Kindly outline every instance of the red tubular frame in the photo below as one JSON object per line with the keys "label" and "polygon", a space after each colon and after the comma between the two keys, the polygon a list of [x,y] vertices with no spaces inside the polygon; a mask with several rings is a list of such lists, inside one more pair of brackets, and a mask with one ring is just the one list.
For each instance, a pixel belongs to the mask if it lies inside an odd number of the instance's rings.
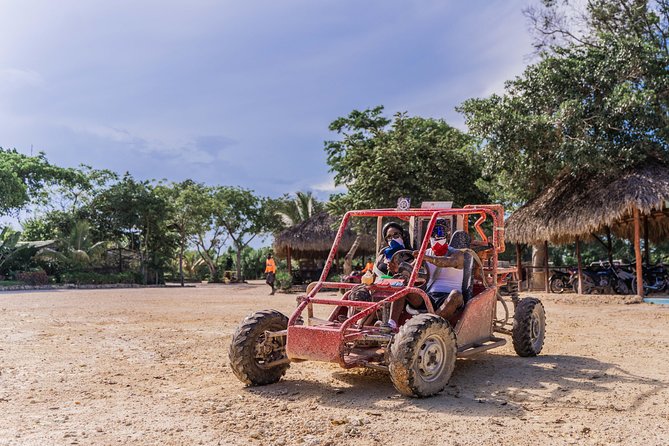
{"label": "red tubular frame", "polygon": [[[364,302],[348,300],[349,290],[341,300],[316,298],[319,291],[325,288],[352,289],[355,284],[326,281],[342,238],[351,217],[392,217],[406,219],[413,217],[430,217],[425,234],[431,234],[438,217],[479,214],[480,216],[474,226],[477,232],[487,244],[488,240],[480,227],[489,214],[493,219],[494,225],[492,243],[497,252],[503,252],[503,208],[498,205],[483,205],[481,206],[467,206],[462,209],[411,209],[404,211],[388,209],[349,211],[344,215],[318,283],[302,300],[289,319],[286,350],[289,358],[297,360],[318,360],[339,363],[344,369],[361,365],[365,358],[346,362],[345,343],[360,339],[369,334],[374,334],[379,331],[373,327],[357,328],[354,324],[393,302],[409,294],[417,294],[421,296],[429,312],[434,312],[430,299],[424,291],[414,286],[430,237],[424,237],[413,269],[407,284],[378,302]],[[337,309],[331,314],[328,324],[312,326],[306,321],[307,325],[296,325],[305,308],[314,304],[360,308],[360,311],[341,323],[335,320]],[[380,291],[388,293],[396,288],[386,285],[377,284],[368,286],[371,292]],[[493,255],[493,278],[497,273],[497,255]]]}

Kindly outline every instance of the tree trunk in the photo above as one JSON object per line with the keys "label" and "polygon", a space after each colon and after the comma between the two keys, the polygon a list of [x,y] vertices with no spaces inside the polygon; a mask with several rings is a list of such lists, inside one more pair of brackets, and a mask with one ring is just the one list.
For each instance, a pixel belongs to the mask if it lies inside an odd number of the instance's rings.
{"label": "tree trunk", "polygon": [[179,261],[179,269],[181,286],[183,287],[185,286],[184,279],[183,264],[184,246],[182,241],[180,248]]}
{"label": "tree trunk", "polygon": [[532,247],[532,268],[531,270],[532,276],[530,289],[545,289],[545,274],[544,270],[547,253],[545,249],[545,245],[542,243]]}
{"label": "tree trunk", "polygon": [[355,239],[351,247],[346,255],[344,259],[343,275],[349,275],[352,271],[352,261],[359,246],[361,242],[362,235],[358,234]]}
{"label": "tree trunk", "polygon": [[550,293],[549,277],[549,254],[548,241],[545,241],[544,244],[545,255],[544,258],[544,277],[545,291],[546,293]]}
{"label": "tree trunk", "polygon": [[520,243],[516,243],[516,262],[518,286],[518,291],[522,291],[523,274],[522,259],[522,249]]}
{"label": "tree trunk", "polygon": [[633,211],[634,225],[634,247],[636,266],[637,289],[636,291],[638,296],[642,297],[644,296],[642,266],[642,259],[640,247],[640,222],[639,209],[635,207]]}
{"label": "tree trunk", "polygon": [[242,254],[241,252],[243,248],[240,243],[235,243],[236,247],[237,247],[236,260],[236,264],[237,278],[239,282],[243,282],[243,278],[241,274],[242,273],[241,266],[241,260]]}
{"label": "tree trunk", "polygon": [[202,234],[198,234],[198,238],[194,241],[199,255],[203,259],[207,266],[209,270],[210,274],[210,282],[215,282],[217,279],[217,267],[214,261],[205,247],[203,237],[202,239]]}

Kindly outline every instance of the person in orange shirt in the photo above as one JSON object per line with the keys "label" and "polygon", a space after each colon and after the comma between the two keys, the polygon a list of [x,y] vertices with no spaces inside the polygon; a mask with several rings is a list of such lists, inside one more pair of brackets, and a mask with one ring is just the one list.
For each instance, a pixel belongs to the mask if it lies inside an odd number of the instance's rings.
{"label": "person in orange shirt", "polygon": [[266,274],[266,283],[271,286],[271,291],[270,295],[274,295],[275,291],[274,282],[275,284],[276,266],[274,260],[270,252],[267,256],[265,272]]}

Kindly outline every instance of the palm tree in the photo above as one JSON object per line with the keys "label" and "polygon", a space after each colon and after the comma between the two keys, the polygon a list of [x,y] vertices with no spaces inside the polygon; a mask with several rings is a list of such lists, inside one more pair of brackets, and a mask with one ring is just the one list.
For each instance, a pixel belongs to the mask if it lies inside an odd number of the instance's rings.
{"label": "palm tree", "polygon": [[311,191],[307,192],[297,192],[294,199],[290,199],[286,198],[281,204],[277,213],[277,214],[285,225],[289,227],[293,226],[306,220],[323,210],[323,204],[315,199]]}
{"label": "palm tree", "polygon": [[21,233],[13,230],[9,227],[4,227],[0,233],[0,268],[23,248],[26,248],[18,243]]}
{"label": "palm tree", "polygon": [[87,267],[99,259],[102,253],[106,250],[107,242],[104,241],[93,243],[90,231],[90,224],[86,221],[81,220],[76,222],[71,231],[67,236],[59,240],[60,249],[42,248],[37,254],[38,258],[54,261],[62,262],[73,268],[79,269]]}

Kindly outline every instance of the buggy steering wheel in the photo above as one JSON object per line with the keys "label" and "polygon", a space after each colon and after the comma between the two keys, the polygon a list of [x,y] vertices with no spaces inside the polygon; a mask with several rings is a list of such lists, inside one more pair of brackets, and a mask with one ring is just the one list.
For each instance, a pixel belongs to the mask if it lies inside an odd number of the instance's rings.
{"label": "buggy steering wheel", "polygon": [[[393,274],[399,275],[408,281],[414,266],[415,260],[412,250],[402,249],[395,252],[388,263],[389,273],[392,270],[397,271]],[[424,288],[429,283],[430,277],[430,271],[423,263],[419,268],[417,277],[414,286],[420,288]]]}

